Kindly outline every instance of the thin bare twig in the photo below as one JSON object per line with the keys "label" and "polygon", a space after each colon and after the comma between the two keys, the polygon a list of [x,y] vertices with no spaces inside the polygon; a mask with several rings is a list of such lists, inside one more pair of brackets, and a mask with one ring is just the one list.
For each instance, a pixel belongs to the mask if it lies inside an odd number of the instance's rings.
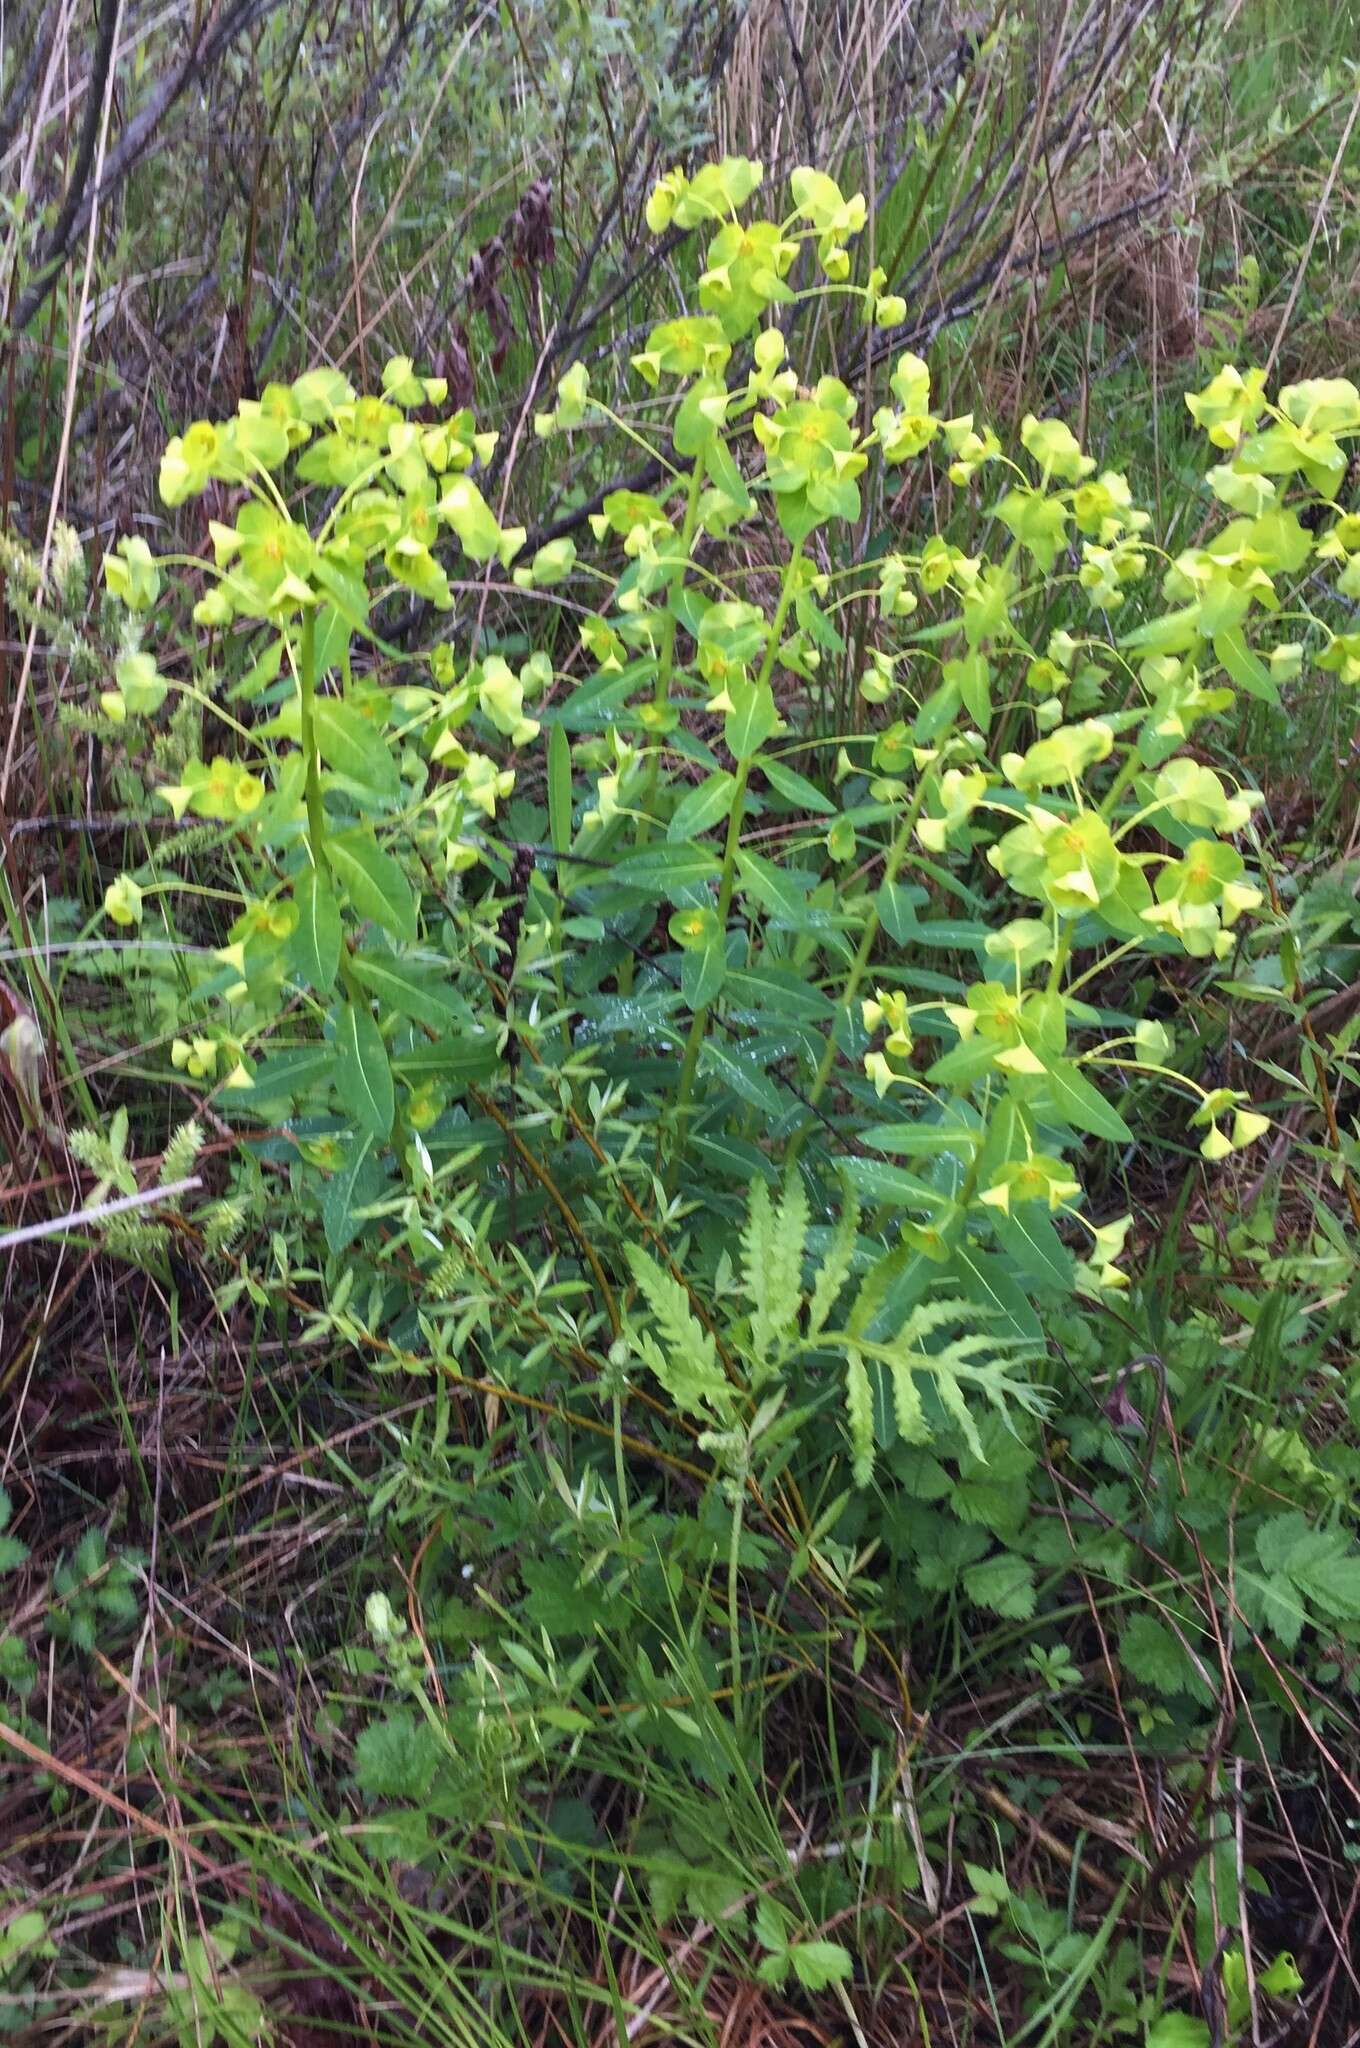
{"label": "thin bare twig", "polygon": [[200,1187],[202,1183],[200,1176],[191,1176],[163,1186],[144,1190],[25,1226],[0,1234],[0,1253],[22,1244],[65,1233],[89,1225],[97,1225],[111,1216],[142,1209]]}

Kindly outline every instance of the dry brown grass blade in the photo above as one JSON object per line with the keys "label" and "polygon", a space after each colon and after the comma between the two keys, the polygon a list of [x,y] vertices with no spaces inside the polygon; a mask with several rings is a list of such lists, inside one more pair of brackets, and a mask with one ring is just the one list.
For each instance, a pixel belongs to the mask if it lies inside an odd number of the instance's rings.
{"label": "dry brown grass blade", "polygon": [[89,1773],[53,1754],[4,1721],[0,1719],[0,1740],[41,1770],[52,1774],[62,1782],[130,1823],[135,1831],[149,1835],[171,1847],[178,1857],[218,1880],[226,1867],[208,1855],[191,1840],[183,1827],[171,1827],[138,1808]]}

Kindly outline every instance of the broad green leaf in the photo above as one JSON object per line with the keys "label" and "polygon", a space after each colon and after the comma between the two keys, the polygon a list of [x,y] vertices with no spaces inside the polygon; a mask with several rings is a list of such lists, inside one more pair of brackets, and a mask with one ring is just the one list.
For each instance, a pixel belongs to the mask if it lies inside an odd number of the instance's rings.
{"label": "broad green leaf", "polygon": [[385,733],[352,704],[342,699],[318,696],[314,704],[313,721],[317,747],[323,762],[346,778],[383,796],[396,796],[401,786],[398,768]]}
{"label": "broad green leaf", "polygon": [[1211,2031],[1206,2021],[1194,2015],[1177,2012],[1168,2012],[1159,2016],[1149,2027],[1146,2038],[1146,2048],[1210,2048]]}
{"label": "broad green leaf", "polygon": [[667,826],[667,841],[683,843],[706,832],[730,813],[737,778],[725,771],[718,771],[682,796]]}
{"label": "broad green leaf", "polygon": [[622,714],[627,700],[637,689],[643,673],[643,663],[628,663],[621,672],[603,672],[575,689],[554,712],[555,721],[569,732],[608,731]]}
{"label": "broad green leaf", "polygon": [[942,1193],[914,1175],[876,1159],[853,1157],[840,1161],[841,1172],[860,1197],[869,1202],[931,1213],[946,1205],[946,1198]]}
{"label": "broad green leaf", "polygon": [[566,729],[560,725],[554,725],[549,730],[547,747],[548,801],[551,843],[556,852],[565,853],[570,850],[572,834],[572,767],[570,742]]}
{"label": "broad green leaf", "polygon": [[1150,1687],[1165,1696],[1203,1689],[1189,1655],[1168,1626],[1150,1612],[1142,1611],[1134,1614],[1121,1636],[1119,1646],[1120,1659],[1128,1673],[1141,1685]]}
{"label": "broad green leaf", "polygon": [[768,759],[761,762],[760,771],[779,794],[796,807],[822,815],[835,815],[837,805],[809,780],[782,762]]}
{"label": "broad green leaf", "polygon": [[581,1013],[594,1026],[591,1036],[622,1035],[635,1042],[653,1039],[660,1043],[673,1044],[675,1035],[674,1016],[681,1004],[680,991],[668,986],[626,995],[609,994],[582,998],[580,1005]]}
{"label": "broad green leaf", "polygon": [[326,848],[333,874],[342,883],[357,914],[376,923],[396,938],[413,942],[417,931],[417,907],[414,893],[399,863],[379,847],[371,829],[360,828],[329,838]]}
{"label": "broad green leaf", "polygon": [[854,1976],[853,1961],[848,1951],[840,1944],[824,1940],[795,1943],[788,1951],[795,1975],[802,1986],[811,1991],[821,1991],[831,1984],[847,1981]]}
{"label": "broad green leaf", "polygon": [[351,624],[334,605],[322,605],[316,615],[314,646],[315,673],[318,678],[342,666],[351,638]]}
{"label": "broad green leaf", "polygon": [[356,978],[387,1009],[441,1032],[468,1018],[467,1005],[449,984],[452,968],[426,967],[383,954],[361,952],[354,955],[350,964]]}
{"label": "broad green leaf", "polygon": [[704,449],[705,465],[711,480],[742,518],[749,517],[754,509],[754,502],[737,466],[721,434],[715,432],[707,439]]}
{"label": "broad green leaf", "polygon": [[1290,1653],[1295,1650],[1308,1617],[1302,1600],[1289,1579],[1281,1575],[1268,1575],[1249,1568],[1239,1568],[1236,1578],[1237,1597],[1245,1620],[1256,1629],[1268,1629]]}
{"label": "broad green leaf", "polygon": [[1115,1142],[1132,1143],[1133,1134],[1124,1119],[1072,1061],[1060,1058],[1045,1062],[1049,1096],[1055,1113],[1065,1122],[1076,1128]]}
{"label": "broad green leaf", "polygon": [[927,697],[912,727],[913,736],[919,744],[928,745],[932,743],[953,723],[960,705],[960,690],[957,681],[943,682]]}
{"label": "broad green leaf", "polygon": [[[347,572],[336,563],[319,554],[314,559],[313,572],[317,583],[329,592],[336,612],[351,634],[361,634],[380,647],[384,644],[368,627],[369,601],[365,586],[361,578]],[[400,659],[402,650],[390,649],[392,653]]]}
{"label": "broad green leaf", "polygon": [[971,653],[945,665],[944,673],[947,679],[957,684],[964,706],[976,727],[985,734],[988,730],[992,713],[990,682],[991,678],[990,665],[980,653]]}
{"label": "broad green leaf", "polygon": [[742,1099],[772,1118],[780,1117],[786,1106],[778,1091],[756,1062],[711,1037],[705,1042],[700,1060],[700,1069],[723,1083]]}
{"label": "broad green leaf", "polygon": [[737,862],[741,894],[753,897],[767,913],[792,930],[808,929],[812,921],[807,898],[817,879],[810,873],[784,867],[755,854],[738,852]]}
{"label": "broad green leaf", "polygon": [[1200,628],[1203,633],[1215,641],[1239,628],[1251,605],[1251,593],[1226,577],[1214,577],[1203,587],[1200,602]]}
{"label": "broad green leaf", "polygon": [[726,971],[726,952],[719,939],[701,949],[684,953],[681,964],[681,990],[686,1005],[693,1011],[713,1001],[723,984]]}
{"label": "broad green leaf", "polygon": [[367,1008],[345,1000],[334,1012],[336,1056],[336,1087],[346,1108],[375,1139],[385,1139],[391,1131],[395,1108],[393,1081],[386,1048],[377,1025]]}
{"label": "broad green leaf", "polygon": [[782,722],[768,683],[734,681],[728,686],[733,708],[724,715],[724,736],[729,750],[738,761],[750,760],[757,754],[766,740],[782,729]]}
{"label": "broad green leaf", "polygon": [[995,1313],[995,1321],[990,1326],[997,1337],[1017,1337],[1028,1342],[1043,1345],[1045,1333],[1034,1308],[1021,1288],[996,1257],[981,1252],[971,1243],[954,1248],[949,1266],[935,1269],[940,1285],[967,1297],[980,1306],[987,1306]]}
{"label": "broad green leaf", "polygon": [[334,1255],[346,1249],[362,1229],[362,1220],[358,1212],[369,1202],[377,1198],[383,1184],[381,1172],[370,1155],[374,1140],[369,1133],[357,1137],[345,1165],[327,1182],[322,1200],[322,1220],[328,1247]]}
{"label": "broad green leaf", "polygon": [[1055,1289],[1066,1296],[1071,1293],[1073,1263],[1072,1256],[1063,1245],[1041,1205],[1027,1203],[1015,1206],[1009,1217],[997,1211],[991,1212],[991,1222],[998,1243],[1009,1255],[1028,1284]]}
{"label": "broad green leaf", "polygon": [[778,1180],[778,1171],[765,1151],[745,1140],[718,1133],[696,1132],[690,1140],[690,1149],[702,1158],[719,1173],[747,1186],[757,1175],[773,1186]]}
{"label": "broad green leaf", "polygon": [[969,1911],[986,1916],[994,1916],[1005,1906],[1011,1895],[1010,1885],[1003,1871],[995,1870],[965,1861],[964,1870],[975,1895],[968,1903]]}
{"label": "broad green leaf", "polygon": [[615,886],[640,890],[659,900],[717,878],[720,872],[720,863],[711,848],[692,845],[666,845],[647,848],[614,862],[607,878]]}
{"label": "broad green leaf", "polygon": [[917,924],[911,931],[911,942],[915,945],[944,950],[976,950],[985,943],[986,927],[975,921],[936,919]]}
{"label": "broad green leaf", "polygon": [[806,1025],[821,1024],[834,1015],[835,1005],[822,991],[809,985],[804,977],[783,967],[731,969],[727,982],[729,1001],[740,1008],[741,1019],[756,1025],[766,1025],[796,1023]]}
{"label": "broad green leaf", "polygon": [[367,1796],[385,1800],[420,1800],[429,1792],[440,1758],[440,1742],[429,1722],[408,1707],[398,1706],[361,1730],[354,1748],[354,1773],[357,1784]]}
{"label": "broad green leaf", "polygon": [[875,903],[881,923],[891,938],[899,944],[913,943],[918,926],[917,907],[928,900],[924,889],[899,883],[884,882],[877,892]]}
{"label": "broad green leaf", "polygon": [[1323,1616],[1344,1623],[1360,1619],[1360,1560],[1348,1531],[1341,1526],[1313,1523],[1301,1512],[1293,1511],[1270,1517],[1256,1532],[1255,1547],[1262,1566],[1275,1582],[1290,1587]]}
{"label": "broad green leaf", "polygon": [[397,1056],[391,1063],[393,1073],[403,1084],[416,1087],[427,1081],[439,1081],[455,1087],[488,1079],[496,1073],[501,1060],[492,1033],[469,1033],[446,1037]]}
{"label": "broad green leaf", "polygon": [[277,637],[270,641],[262,653],[239,680],[226,693],[227,701],[258,698],[279,677],[285,644]]}
{"label": "broad green leaf", "polygon": [[980,1141],[981,1131],[960,1123],[922,1121],[918,1123],[880,1124],[868,1127],[860,1135],[860,1143],[875,1150],[906,1157],[956,1153],[969,1159]]}
{"label": "broad green leaf", "polygon": [[1149,654],[1177,654],[1190,652],[1198,648],[1202,640],[1200,631],[1201,605],[1197,602],[1147,621],[1119,638],[1116,644],[1123,649]]}
{"label": "broad green leaf", "polygon": [[328,877],[310,866],[302,874],[294,891],[299,914],[299,922],[291,940],[291,958],[297,974],[319,994],[327,993],[334,983],[341,945],[341,923],[339,910]]}
{"label": "broad green leaf", "polygon": [[266,1114],[271,1105],[290,1105],[331,1078],[335,1064],[335,1050],[332,1044],[319,1043],[311,1045],[284,1049],[267,1055],[256,1063],[250,1087],[223,1091],[218,1100],[219,1113],[230,1115],[240,1111],[256,1117]]}
{"label": "broad green leaf", "polygon": [[976,1605],[1007,1619],[1027,1620],[1034,1614],[1037,1594],[1033,1570],[1025,1559],[1010,1551],[983,1560],[963,1573],[963,1585],[969,1599]]}
{"label": "broad green leaf", "polygon": [[798,622],[818,646],[830,653],[842,653],[846,645],[845,639],[828,616],[808,593],[801,593],[794,603]]}
{"label": "broad green leaf", "polygon": [[1215,635],[1213,645],[1218,661],[1237,686],[1253,697],[1273,705],[1280,702],[1277,687],[1269,671],[1247,644],[1241,625],[1235,625],[1222,630]]}

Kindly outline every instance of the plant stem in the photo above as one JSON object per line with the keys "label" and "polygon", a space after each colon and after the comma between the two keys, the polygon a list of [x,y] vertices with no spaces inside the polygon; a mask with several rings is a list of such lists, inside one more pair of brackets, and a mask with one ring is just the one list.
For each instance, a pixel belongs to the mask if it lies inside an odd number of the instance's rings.
{"label": "plant stem", "polygon": [[629,1534],[630,1515],[622,1429],[622,1404],[620,1395],[616,1390],[612,1398],[612,1427],[616,1489],[618,1497],[618,1508],[621,1533],[626,1540]]}
{"label": "plant stem", "polygon": [[[679,542],[679,556],[668,583],[666,598],[667,614],[663,625],[652,702],[659,711],[667,704],[673,674],[678,621],[674,607],[682,586],[697,525],[704,470],[698,461],[690,472],[685,512]],[[660,765],[663,736],[657,733],[654,737],[635,833],[635,845],[644,846],[650,838],[652,814],[660,778]],[[618,984],[623,995],[631,994],[635,969],[634,956],[630,952],[621,965]]]}
{"label": "plant stem", "polygon": [[320,761],[316,743],[314,717],[315,693],[315,612],[310,607],[304,612],[299,663],[300,711],[300,736],[305,762],[305,794],[308,823],[308,836],[314,865],[319,875],[325,876],[328,871],[325,849],[326,829],[320,778]]}
{"label": "plant stem", "polygon": [[[734,891],[736,863],[744,815],[744,805],[753,756],[739,760],[731,801],[720,882],[717,914],[721,944],[725,942],[726,924]],[[676,1147],[671,1164],[672,1176],[684,1150],[684,1117],[688,1109],[711,1003],[705,1002],[694,1011],[686,1044],[674,1111],[677,1128]],[[798,567],[802,554],[802,541],[795,544],[785,571],[762,666],[756,684],[757,693],[769,684],[780,644],[783,627],[793,600]]]}
{"label": "plant stem", "polygon": [[734,1722],[740,1728],[744,1717],[741,1687],[741,1660],[739,1582],[740,1549],[745,1493],[738,1491],[733,1508],[729,1542],[727,1595],[730,1650],[730,1681]]}
{"label": "plant stem", "polygon": [[[848,1017],[866,972],[872,950],[882,926],[876,898],[871,898],[862,935],[839,999],[838,1011]],[[922,779],[911,801],[902,814],[884,862],[882,885],[892,885],[900,869],[925,795],[925,785]],[[809,1106],[816,1107],[831,1073],[836,1055],[836,1024],[839,1018],[833,1024],[807,1096]],[[791,1136],[786,1156],[790,1166],[795,1162],[813,1124],[807,1122]]]}
{"label": "plant stem", "polygon": [[[717,909],[721,943],[725,940],[726,924],[734,891],[736,856],[739,844],[750,765],[750,759],[739,761],[731,799]],[[676,1101],[677,1122],[681,1124],[689,1103],[711,1003],[702,1003],[693,1014],[686,1044]],[[677,1135],[676,1162],[683,1149],[683,1136]]]}
{"label": "plant stem", "polygon": [[[679,542],[679,556],[668,583],[666,595],[666,617],[663,625],[652,703],[660,711],[666,704],[673,675],[678,622],[675,605],[684,581],[697,524],[704,471],[697,462],[690,474],[685,510]],[[636,843],[644,844],[650,832],[650,816],[660,774],[660,748],[658,744],[652,751],[647,782],[640,808],[644,814],[638,821]]]}
{"label": "plant stem", "polygon": [[674,606],[683,583],[697,526],[704,471],[698,462],[690,472],[684,517],[679,542],[679,556],[667,588],[667,618],[663,627],[663,641],[658,663],[653,703],[659,708],[666,703],[674,668],[674,656],[678,622]]}
{"label": "plant stem", "polygon": [[1067,920],[1060,931],[1047,983],[1047,993],[1052,994],[1057,992],[1070,956],[1073,934],[1072,920]]}

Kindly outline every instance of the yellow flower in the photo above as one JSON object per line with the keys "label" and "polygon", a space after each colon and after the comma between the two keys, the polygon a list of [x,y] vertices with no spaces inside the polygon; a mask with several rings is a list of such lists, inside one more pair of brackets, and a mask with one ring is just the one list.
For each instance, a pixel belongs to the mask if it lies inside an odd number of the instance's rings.
{"label": "yellow flower", "polygon": [[104,899],[104,910],[111,921],[122,927],[140,926],[143,913],[143,891],[129,875],[123,874],[107,886]]}
{"label": "yellow flower", "polygon": [[1051,1212],[1055,1212],[1080,1192],[1080,1186],[1058,1159],[1035,1153],[1027,1159],[1010,1163],[978,1198],[981,1203],[1009,1214],[1012,1203],[1045,1199]]}
{"label": "yellow flower", "polygon": [[866,1075],[874,1084],[877,1096],[881,1099],[892,1085],[900,1082],[903,1078],[894,1073],[885,1055],[880,1052],[869,1052],[864,1057],[864,1066]]}

